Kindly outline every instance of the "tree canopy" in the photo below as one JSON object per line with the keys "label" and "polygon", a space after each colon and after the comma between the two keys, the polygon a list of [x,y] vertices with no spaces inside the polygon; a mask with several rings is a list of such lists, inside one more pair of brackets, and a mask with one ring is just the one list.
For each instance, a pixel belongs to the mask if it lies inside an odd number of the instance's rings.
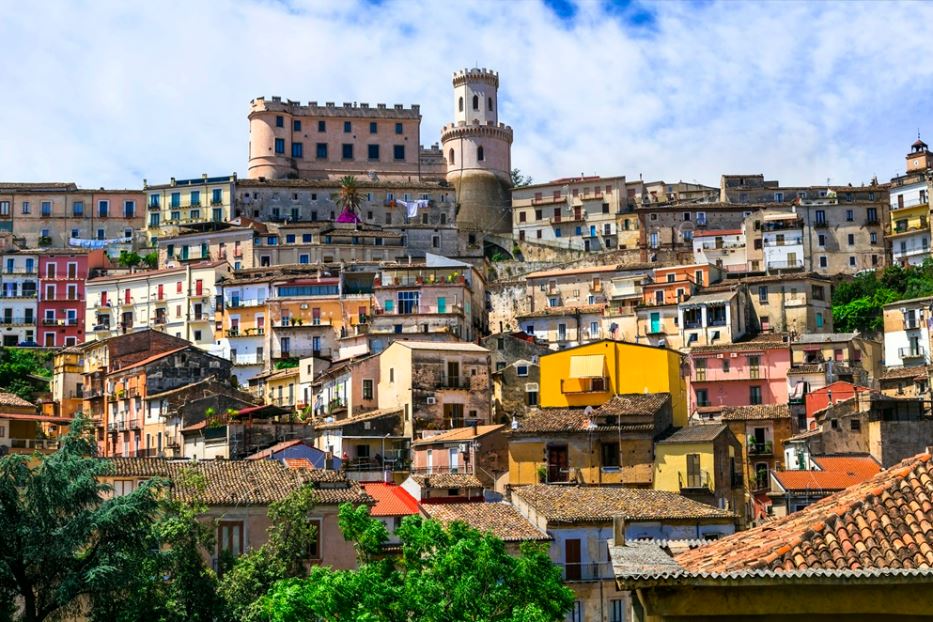
{"label": "tree canopy", "polygon": [[881,271],[868,272],[857,275],[850,280],[837,284],[833,293],[833,305],[832,309],[835,330],[842,332],[858,330],[864,332],[876,332],[882,330],[882,306],[900,300],[929,296],[933,296],[933,261],[928,259],[921,266],[908,266],[892,265]]}
{"label": "tree canopy", "polygon": [[511,179],[512,185],[515,188],[531,185],[533,181],[532,177],[522,175],[521,171],[517,168],[513,168],[510,172]]}
{"label": "tree canopy", "polygon": [[[51,377],[51,371],[48,366],[51,355],[45,351],[32,349],[5,347],[0,349],[0,386],[5,391],[11,392],[27,400],[31,400],[33,394],[42,383],[30,376]],[[46,386],[40,390],[47,390]]]}
{"label": "tree canopy", "polygon": [[310,620],[329,622],[352,620],[363,622],[555,622],[563,619],[573,602],[573,593],[561,583],[560,570],[551,561],[544,546],[526,543],[518,556],[509,555],[502,540],[457,522],[445,527],[435,521],[414,516],[405,518],[396,533],[401,541],[401,556],[396,559],[384,557],[381,545],[389,539],[384,524],[369,517],[367,507],[342,506],[340,510],[340,525],[346,538],[355,542],[360,567],[355,570],[338,570],[315,566],[307,578],[280,582],[262,601],[263,619],[272,622],[296,622]]}

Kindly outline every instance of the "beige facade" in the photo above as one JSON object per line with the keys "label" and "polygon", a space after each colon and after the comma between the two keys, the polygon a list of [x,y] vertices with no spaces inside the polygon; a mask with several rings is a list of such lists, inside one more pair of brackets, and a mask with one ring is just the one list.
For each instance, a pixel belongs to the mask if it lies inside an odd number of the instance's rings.
{"label": "beige facade", "polygon": [[138,190],[127,189],[123,190],[109,189],[92,190],[79,188],[73,183],[0,183],[0,229],[11,231],[23,246],[30,248],[65,248],[97,243],[116,255],[121,250],[131,250],[147,245],[142,233],[145,223],[144,194]]}
{"label": "beige facade", "polygon": [[163,237],[169,237],[185,232],[182,227],[207,223],[220,223],[229,221],[232,214],[232,205],[237,178],[235,173],[229,176],[211,177],[205,174],[198,178],[186,179],[171,178],[170,183],[151,185],[144,179],[143,190],[145,196],[146,230],[152,244]]}
{"label": "beige facade", "polygon": [[883,343],[855,333],[838,333],[804,334],[791,344],[792,363],[793,367],[818,364],[832,364],[835,368],[840,366],[857,370],[864,370],[869,381],[880,377],[884,352]]}
{"label": "beige facade", "polygon": [[170,237],[162,237],[157,240],[159,267],[175,267],[190,262],[213,261],[226,261],[236,270],[254,267],[254,248],[255,238],[267,228],[260,223],[255,223],[258,227],[238,226],[201,232],[184,233]]}

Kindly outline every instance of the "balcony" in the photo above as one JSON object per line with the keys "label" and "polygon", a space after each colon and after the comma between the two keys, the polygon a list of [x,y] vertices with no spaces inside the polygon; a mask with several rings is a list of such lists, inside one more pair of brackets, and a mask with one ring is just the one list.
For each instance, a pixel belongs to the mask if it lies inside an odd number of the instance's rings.
{"label": "balcony", "polygon": [[75,318],[66,319],[46,318],[42,318],[42,325],[47,326],[77,326],[79,321]]}
{"label": "balcony", "polygon": [[259,365],[263,363],[263,359],[257,354],[239,354],[231,357],[231,361],[234,366],[246,366]]}
{"label": "balcony", "polygon": [[918,345],[913,347],[904,347],[898,348],[898,356],[903,360],[913,360],[926,359],[926,349],[922,346]]}
{"label": "balcony", "polygon": [[37,297],[37,290],[24,290],[20,292],[4,292],[0,293],[0,299],[33,299]]}
{"label": "balcony", "polygon": [[801,269],[804,267],[804,263],[802,259],[797,260],[767,261],[766,264],[766,269],[773,270],[790,270]]}
{"label": "balcony", "polygon": [[610,383],[608,377],[598,377],[594,378],[561,378],[561,392],[567,394],[592,393],[605,393],[609,391]]}
{"label": "balcony", "polygon": [[789,246],[802,245],[802,238],[792,238],[790,239],[776,240],[767,239],[763,239],[763,246],[768,247],[774,247]]}
{"label": "balcony", "polygon": [[692,492],[703,491],[713,492],[713,483],[707,471],[702,470],[696,472],[678,473],[679,487],[681,492],[690,491]]}
{"label": "balcony", "polygon": [[824,220],[816,220],[818,221],[814,222],[812,226],[815,228],[826,228],[828,227],[828,223]]}
{"label": "balcony", "polygon": [[10,438],[10,446],[12,450],[25,450],[54,451],[60,448],[60,441],[57,439],[38,439]]}
{"label": "balcony", "polygon": [[36,322],[34,317],[10,316],[0,317],[0,325],[6,325],[10,326],[15,325],[35,325]]}
{"label": "balcony", "polygon": [[304,328],[308,329],[312,328],[323,327],[330,328],[332,325],[332,320],[328,318],[324,318],[314,319],[307,321],[300,319],[292,319],[282,318],[279,323],[274,325],[275,328]]}
{"label": "balcony", "polygon": [[595,581],[603,579],[611,579],[615,576],[610,562],[592,562],[582,562],[564,563],[562,566],[564,580],[569,582],[580,581]]}
{"label": "balcony", "polygon": [[225,303],[226,307],[231,309],[238,308],[242,308],[256,306],[262,306],[266,304],[266,299],[232,299]]}
{"label": "balcony", "polygon": [[773,441],[757,441],[753,439],[749,439],[747,447],[747,451],[749,455],[756,455],[758,456],[773,455]]}
{"label": "balcony", "polygon": [[903,200],[895,200],[890,207],[891,211],[895,211],[901,209],[927,205],[928,201],[927,197],[920,197],[916,198]]}
{"label": "balcony", "polygon": [[443,376],[438,379],[434,385],[434,388],[439,389],[470,389],[471,386],[470,377],[466,376]]}
{"label": "balcony", "polygon": [[34,275],[38,274],[36,267],[31,268],[19,267],[15,267],[11,269],[3,268],[0,272],[4,275],[16,274],[17,275]]}
{"label": "balcony", "polygon": [[229,338],[247,337],[264,336],[264,328],[244,328],[242,329],[237,327],[235,328],[231,328],[225,331],[225,336]]}

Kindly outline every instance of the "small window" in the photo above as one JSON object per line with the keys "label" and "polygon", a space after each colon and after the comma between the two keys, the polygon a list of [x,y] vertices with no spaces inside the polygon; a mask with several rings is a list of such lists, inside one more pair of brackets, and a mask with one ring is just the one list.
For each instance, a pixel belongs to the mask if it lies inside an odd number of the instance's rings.
{"label": "small window", "polygon": [[861,423],[859,419],[854,418],[850,420],[850,427],[851,431],[855,432],[859,432],[861,429]]}
{"label": "small window", "polygon": [[369,125],[369,130],[370,134],[377,134],[378,130],[378,124],[375,122],[370,122]]}
{"label": "small window", "polygon": [[484,148],[480,145],[477,150],[477,160],[480,161],[484,161]]}
{"label": "small window", "polygon": [[275,153],[278,154],[285,154],[285,143],[284,139],[280,138],[276,138],[274,143]]}
{"label": "small window", "polygon": [[526,365],[518,365],[517,364],[516,369],[517,376],[521,377],[525,377],[528,376],[528,366]]}
{"label": "small window", "polygon": [[353,144],[342,144],[342,158],[345,160],[353,160]]}
{"label": "small window", "polygon": [[284,116],[278,114],[275,118],[275,123],[276,127],[284,127]]}
{"label": "small window", "polygon": [[379,160],[379,144],[369,144],[367,150],[367,156],[370,161],[375,161]]}
{"label": "small window", "polygon": [[293,131],[298,132],[300,132],[302,127],[301,122],[300,120],[294,120],[293,123]]}
{"label": "small window", "polygon": [[344,121],[344,133],[351,133],[352,131],[352,122],[348,121]]}
{"label": "small window", "polygon": [[405,160],[405,145],[393,145],[393,156],[395,160],[400,161]]}
{"label": "small window", "polygon": [[474,95],[472,100],[473,106],[473,110],[479,110],[479,97],[476,95]]}
{"label": "small window", "polygon": [[401,123],[396,123],[395,126],[395,134],[399,135],[403,134],[403,124]]}
{"label": "small window", "polygon": [[326,130],[326,122],[322,120],[321,120],[319,121],[318,122],[318,132],[325,132]]}

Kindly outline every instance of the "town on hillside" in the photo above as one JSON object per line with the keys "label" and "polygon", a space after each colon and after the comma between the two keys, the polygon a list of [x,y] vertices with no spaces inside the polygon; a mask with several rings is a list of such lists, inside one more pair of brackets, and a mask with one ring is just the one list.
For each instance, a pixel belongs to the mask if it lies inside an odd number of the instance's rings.
{"label": "town on hillside", "polygon": [[[116,499],[159,479],[203,503],[215,540],[209,555],[213,568],[265,545],[269,537],[266,510],[289,492],[310,484],[315,492],[311,564],[349,570],[360,565],[360,549],[341,535],[342,506],[363,507],[387,529],[382,555],[398,553],[404,518],[418,516],[492,533],[516,556],[524,543],[541,544],[572,595],[568,622],[712,619],[727,614],[746,618],[919,619],[933,608],[933,396],[933,261],[930,196],[933,191],[933,153],[920,138],[907,147],[901,176],[835,185],[786,186],[753,170],[723,173],[717,186],[625,176],[573,176],[541,182],[524,177],[510,157],[514,131],[498,113],[499,74],[484,67],[452,73],[453,117],[429,147],[419,105],[305,102],[270,95],[249,101],[247,175],[223,172],[142,182],[135,188],[96,189],[65,181],[0,184],[0,455],[46,459],[60,451],[70,428],[80,422],[109,468],[101,480]],[[202,493],[186,492],[192,470],[204,481]]]}

